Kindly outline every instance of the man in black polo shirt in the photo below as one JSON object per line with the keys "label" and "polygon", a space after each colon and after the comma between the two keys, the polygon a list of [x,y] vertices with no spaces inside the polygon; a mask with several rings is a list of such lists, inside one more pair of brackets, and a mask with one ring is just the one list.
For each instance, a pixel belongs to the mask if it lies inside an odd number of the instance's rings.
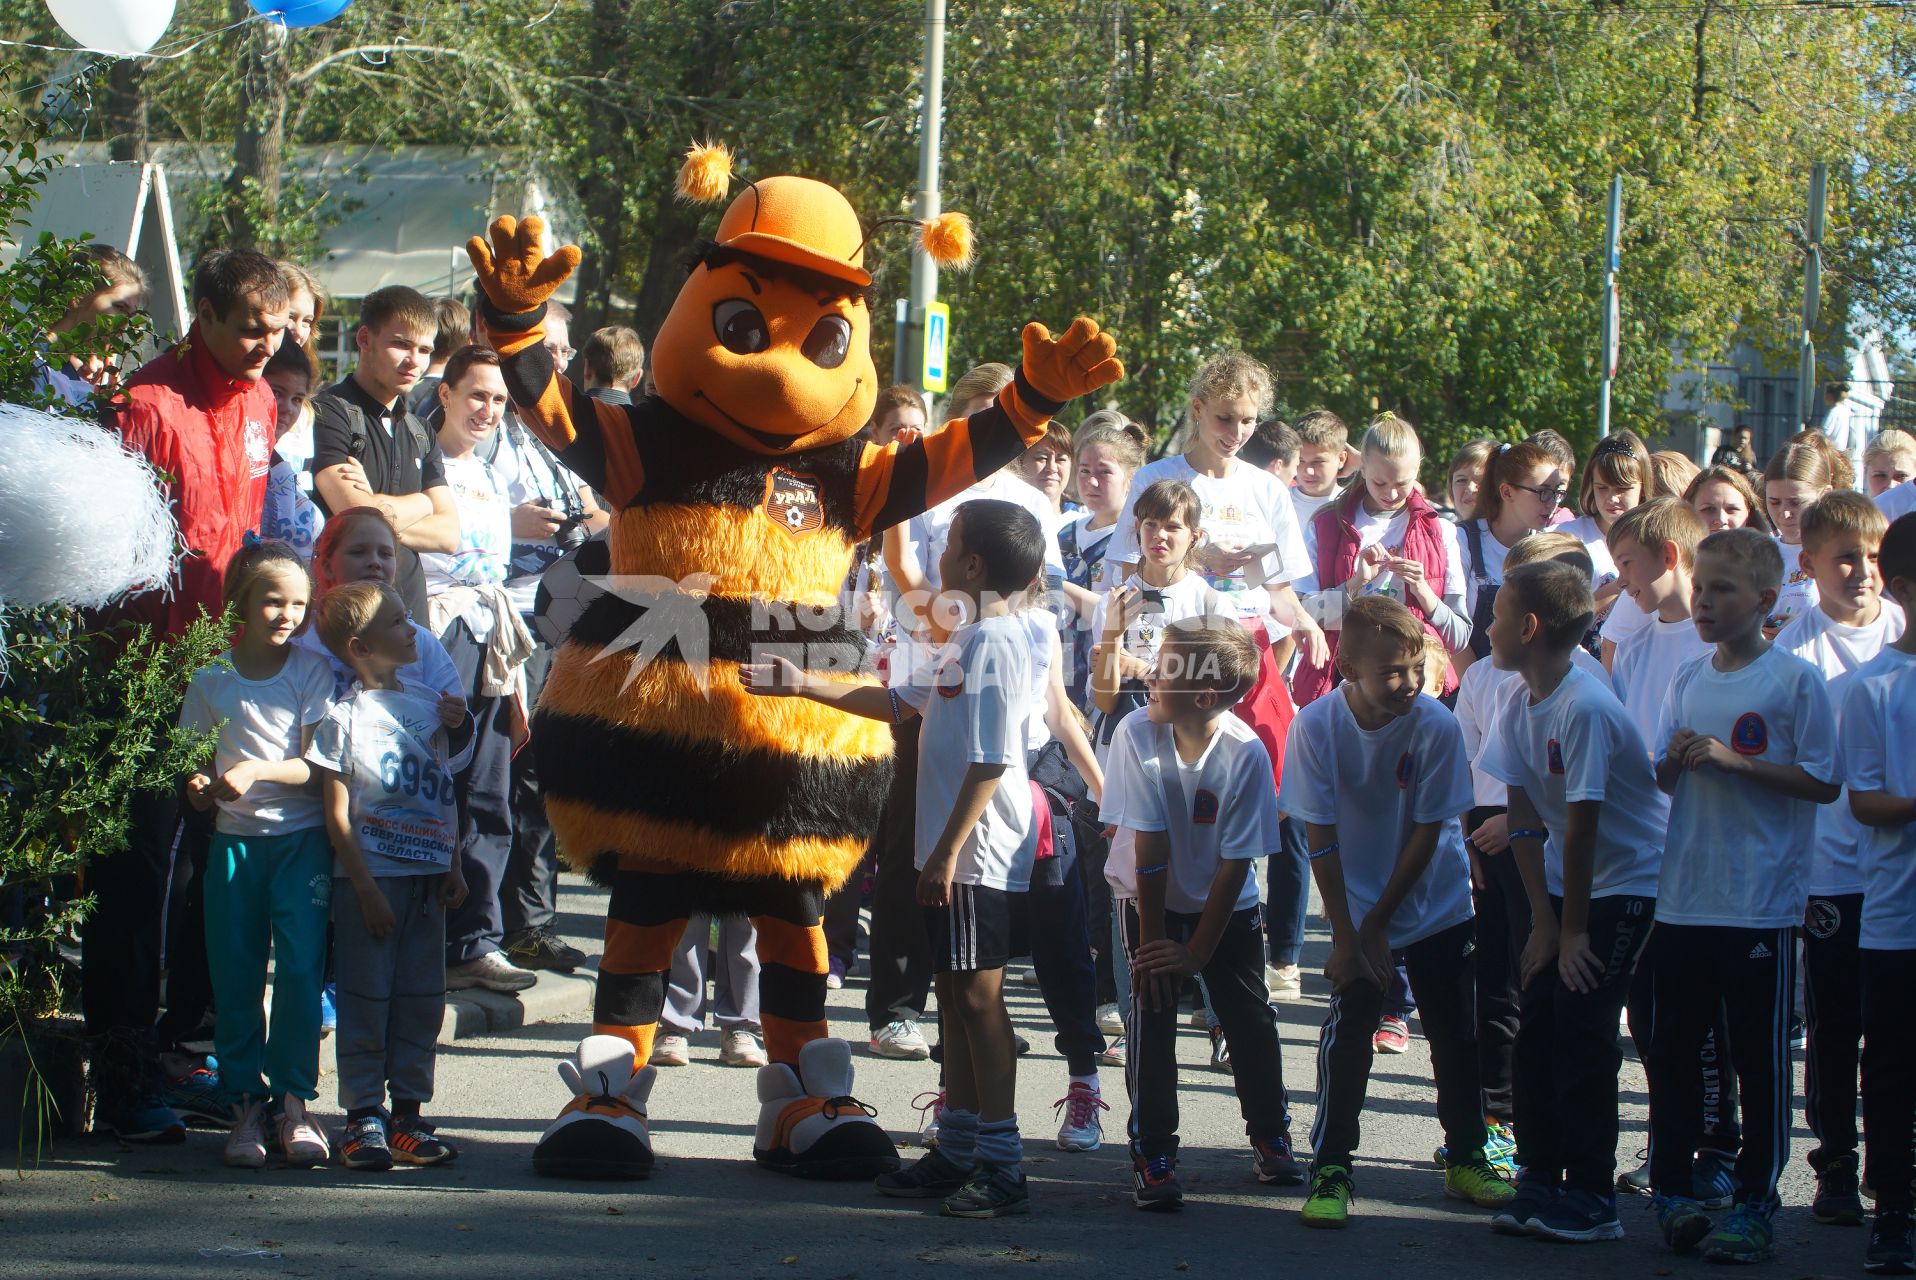
{"label": "man in black polo shirt", "polygon": [[418,291],[393,285],[366,296],[355,338],[360,360],[350,376],[314,397],[314,451],[311,464],[317,500],[327,515],[354,506],[377,506],[399,531],[396,586],[416,620],[426,619],[427,591],[418,552],[459,550],[458,518],[437,444],[425,425],[408,410],[407,396],[429,365],[437,326],[434,305]]}

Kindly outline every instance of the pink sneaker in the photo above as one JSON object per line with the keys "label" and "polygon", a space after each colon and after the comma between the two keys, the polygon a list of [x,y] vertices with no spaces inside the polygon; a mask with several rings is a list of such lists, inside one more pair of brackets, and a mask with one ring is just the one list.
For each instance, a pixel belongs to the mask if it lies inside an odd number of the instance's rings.
{"label": "pink sneaker", "polygon": [[285,1095],[281,1101],[281,1112],[278,1124],[278,1135],[287,1166],[309,1167],[326,1164],[330,1159],[330,1147],[323,1127],[312,1117],[305,1101],[292,1095]]}
{"label": "pink sneaker", "polygon": [[1404,1019],[1385,1015],[1373,1037],[1373,1051],[1382,1054],[1400,1055],[1408,1051],[1410,1038],[1409,1026]]}

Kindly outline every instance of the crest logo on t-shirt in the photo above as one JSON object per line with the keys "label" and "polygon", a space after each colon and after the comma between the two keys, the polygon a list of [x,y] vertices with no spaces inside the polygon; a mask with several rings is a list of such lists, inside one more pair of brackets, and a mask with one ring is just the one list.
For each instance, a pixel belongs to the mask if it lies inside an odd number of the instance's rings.
{"label": "crest logo on t-shirt", "polygon": [[770,473],[763,509],[773,522],[794,536],[811,533],[821,528],[824,523],[823,505],[816,477],[791,472],[781,468],[773,468]]}
{"label": "crest logo on t-shirt", "polygon": [[1768,743],[1767,724],[1759,713],[1750,712],[1742,715],[1736,722],[1732,732],[1730,745],[1736,753],[1746,756],[1760,756],[1766,751]]}
{"label": "crest logo on t-shirt", "polygon": [[1219,805],[1218,797],[1210,791],[1199,789],[1194,796],[1192,822],[1198,825],[1214,825],[1218,819]]}
{"label": "crest logo on t-shirt", "polygon": [[1805,922],[1805,931],[1818,940],[1826,940],[1834,936],[1842,926],[1841,908],[1834,902],[1826,898],[1813,898],[1809,901]]}
{"label": "crest logo on t-shirt", "polygon": [[1397,784],[1400,789],[1408,790],[1414,777],[1414,761],[1412,753],[1404,752],[1397,763],[1395,773]]}
{"label": "crest logo on t-shirt", "polygon": [[1548,772],[1553,775],[1562,775],[1566,773],[1560,741],[1551,738],[1547,744],[1546,752]]}

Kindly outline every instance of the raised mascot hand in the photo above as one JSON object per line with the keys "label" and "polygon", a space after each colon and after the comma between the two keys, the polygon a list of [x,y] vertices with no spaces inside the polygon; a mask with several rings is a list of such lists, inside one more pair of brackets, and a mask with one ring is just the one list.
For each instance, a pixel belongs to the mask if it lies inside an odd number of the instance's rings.
{"label": "raised mascot hand", "polygon": [[1023,372],[1027,381],[1040,395],[1058,404],[1068,401],[1120,380],[1124,375],[1124,366],[1115,356],[1117,344],[1111,335],[1102,331],[1094,320],[1079,316],[1064,334],[1054,339],[1044,325],[1034,322],[1023,328]]}
{"label": "raised mascot hand", "polygon": [[478,235],[470,239],[466,248],[477,275],[478,282],[495,309],[510,316],[531,311],[545,303],[578,266],[582,255],[576,246],[566,245],[547,257],[540,246],[545,227],[542,219],[532,215],[521,221],[507,214],[494,220],[489,229],[491,244]]}

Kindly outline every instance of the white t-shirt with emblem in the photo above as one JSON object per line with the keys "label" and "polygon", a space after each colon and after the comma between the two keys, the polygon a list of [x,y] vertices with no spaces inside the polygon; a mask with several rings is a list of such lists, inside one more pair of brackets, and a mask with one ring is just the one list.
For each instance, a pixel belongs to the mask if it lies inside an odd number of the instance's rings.
{"label": "white t-shirt with emblem", "polygon": [[1207,577],[1210,586],[1228,602],[1230,612],[1242,619],[1269,619],[1268,587],[1293,582],[1309,573],[1312,566],[1289,490],[1272,474],[1238,461],[1224,478],[1198,474],[1183,454],[1150,462],[1136,473],[1107,556],[1116,562],[1135,564],[1141,559],[1134,508],[1137,497],[1154,482],[1167,479],[1179,481],[1192,488],[1201,503],[1200,542],[1228,548],[1273,547],[1263,560],[1233,574]]}
{"label": "white t-shirt with emblem", "polygon": [[[1916,796],[1916,719],[1909,710],[1916,705],[1916,657],[1887,647],[1846,680],[1841,713],[1841,748],[1848,786],[1860,791],[1880,791],[1904,797]],[[1916,951],[1916,823],[1898,826],[1865,828],[1859,855],[1864,894],[1859,945],[1870,950]]]}
{"label": "white t-shirt with emblem", "polygon": [[[1484,772],[1479,764],[1490,721],[1511,681],[1521,682],[1520,672],[1499,670],[1487,659],[1474,662],[1466,670],[1460,681],[1455,710],[1471,766],[1475,806],[1503,808],[1507,803],[1507,785]],[[1572,665],[1588,673],[1606,688],[1611,688],[1611,677],[1595,657],[1579,646],[1571,651]]]}
{"label": "white t-shirt with emblem", "polygon": [[1007,468],[996,472],[949,499],[910,519],[906,527],[906,540],[915,549],[924,579],[933,591],[941,587],[939,565],[946,545],[951,524],[964,502],[981,499],[1003,500],[1021,506],[1037,518],[1045,534],[1045,573],[1063,576],[1064,566],[1053,530],[1059,518],[1042,492],[1016,476]]}
{"label": "white t-shirt with emblem", "polygon": [[[1678,924],[1760,928],[1788,928],[1803,922],[1818,806],[1708,766],[1680,774],[1673,797],[1658,896],[1657,921]],[[1731,673],[1716,670],[1714,654],[1690,662],[1677,673],[1662,708],[1653,750],[1659,763],[1678,727],[1718,739],[1740,754],[1780,765],[1798,765],[1818,781],[1838,781],[1834,717],[1823,673],[1774,644],[1747,666]]]}
{"label": "white t-shirt with emblem", "polygon": [[1349,689],[1339,689],[1298,710],[1287,740],[1280,806],[1293,820],[1334,827],[1351,922],[1360,927],[1383,895],[1414,825],[1438,823],[1437,844],[1426,870],[1390,917],[1388,944],[1398,950],[1471,919],[1474,915],[1461,820],[1472,804],[1471,778],[1461,731],[1454,716],[1435,699],[1421,694],[1407,713],[1374,730],[1362,729],[1349,705]]}
{"label": "white t-shirt with emblem", "polygon": [[[1182,914],[1202,913],[1222,861],[1258,859],[1281,851],[1279,815],[1269,756],[1249,726],[1230,713],[1215,718],[1213,735],[1197,762],[1185,762],[1177,752],[1171,726],[1140,712],[1128,716],[1118,727],[1109,752],[1101,814],[1107,824],[1132,833],[1129,867],[1107,868],[1107,878],[1134,886],[1122,896],[1135,897],[1135,832],[1166,832],[1171,847],[1165,878],[1165,909]],[[1256,908],[1259,898],[1256,875],[1248,872],[1232,910]]]}
{"label": "white t-shirt with emblem", "polygon": [[[1861,628],[1839,624],[1819,607],[1800,615],[1776,637],[1774,644],[1815,665],[1828,678],[1831,704],[1839,710],[1844,706],[1845,687],[1851,675],[1904,633],[1905,613],[1894,601],[1882,600],[1877,619]],[[1858,853],[1868,834],[1864,826],[1854,818],[1846,791],[1835,803],[1816,807],[1816,846],[1810,873],[1809,893],[1823,896],[1863,893],[1865,884]]]}
{"label": "white t-shirt with emblem", "polygon": [[971,764],[1005,765],[980,821],[966,837],[956,858],[953,881],[1019,893],[1028,887],[1035,847],[1030,838],[1034,816],[1026,766],[1026,731],[1031,693],[1030,633],[1019,615],[991,616],[957,629],[915,679],[903,667],[894,668],[894,689],[924,717],[920,732],[915,814],[915,866],[923,870],[954,809],[963,777]]}
{"label": "white t-shirt with emblem", "polygon": [[[360,689],[334,706],[321,723],[305,759],[344,778],[349,795],[349,820],[369,873],[375,877],[434,874],[448,870],[457,845],[458,828],[453,774],[471,758],[471,741],[458,756],[448,755],[448,734],[439,720],[432,691]],[[343,867],[336,861],[335,875],[345,874]]]}
{"label": "white t-shirt with emblem", "polygon": [[1563,894],[1563,841],[1571,802],[1600,801],[1590,897],[1656,895],[1664,834],[1655,778],[1639,733],[1616,695],[1595,677],[1574,665],[1547,698],[1533,704],[1528,686],[1519,680],[1504,687],[1487,731],[1479,767],[1507,785],[1523,788],[1549,833],[1544,845],[1547,888],[1552,895]]}
{"label": "white t-shirt with emblem", "polygon": [[[1647,754],[1653,758],[1668,744],[1652,740],[1659,724],[1664,700],[1677,672],[1688,662],[1713,654],[1715,647],[1701,639],[1691,619],[1667,623],[1657,619],[1618,645],[1612,665],[1611,684],[1634,724]],[[1659,812],[1667,814],[1668,798],[1659,791]]]}

